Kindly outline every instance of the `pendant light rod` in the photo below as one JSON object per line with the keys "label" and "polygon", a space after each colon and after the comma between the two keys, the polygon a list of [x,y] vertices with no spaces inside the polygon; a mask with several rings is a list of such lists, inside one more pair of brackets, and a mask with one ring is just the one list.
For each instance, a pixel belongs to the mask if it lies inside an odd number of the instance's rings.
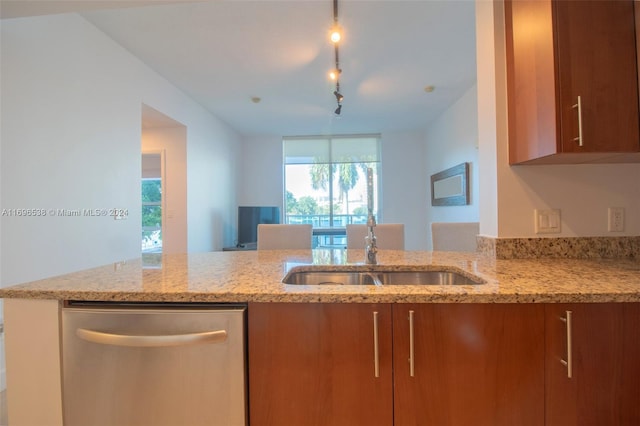
{"label": "pendant light rod", "polygon": [[[338,47],[341,36],[334,39],[332,35],[332,40],[334,44],[335,73],[336,87],[334,94],[337,104],[337,109],[333,112],[337,115],[340,115],[342,107],[342,101],[344,98],[340,91],[340,84],[339,79],[342,71],[340,67],[339,56],[339,47]],[[333,0],[333,20],[334,26],[333,31],[338,31],[338,35],[340,33],[338,23],[338,0]]]}

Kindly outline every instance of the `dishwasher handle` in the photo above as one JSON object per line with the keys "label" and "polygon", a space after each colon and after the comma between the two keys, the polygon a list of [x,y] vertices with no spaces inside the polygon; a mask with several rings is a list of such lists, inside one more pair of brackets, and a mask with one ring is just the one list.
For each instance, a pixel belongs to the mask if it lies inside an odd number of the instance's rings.
{"label": "dishwasher handle", "polygon": [[198,344],[217,343],[224,342],[227,338],[227,330],[221,330],[202,332],[173,335],[127,335],[107,333],[81,328],[77,328],[76,335],[80,338],[90,342],[107,345],[134,347],[159,347],[182,346]]}

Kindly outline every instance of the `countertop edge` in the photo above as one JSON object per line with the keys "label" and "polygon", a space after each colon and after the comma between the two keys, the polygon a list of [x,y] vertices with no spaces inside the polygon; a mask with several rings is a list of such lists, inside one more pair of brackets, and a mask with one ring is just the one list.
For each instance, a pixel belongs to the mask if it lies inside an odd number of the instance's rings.
{"label": "countertop edge", "polygon": [[17,290],[0,290],[0,298],[55,300],[63,301],[68,300],[122,302],[205,303],[370,303],[477,303],[514,304],[537,303],[640,303],[640,293],[628,294],[624,293],[576,294],[453,294],[446,293],[434,294],[329,294],[307,293],[283,294],[235,293],[153,293],[121,292],[115,293]]}

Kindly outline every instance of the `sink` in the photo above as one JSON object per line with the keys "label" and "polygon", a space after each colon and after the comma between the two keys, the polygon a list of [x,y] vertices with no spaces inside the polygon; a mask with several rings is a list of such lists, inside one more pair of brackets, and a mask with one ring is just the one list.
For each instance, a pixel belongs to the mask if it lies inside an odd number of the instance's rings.
{"label": "sink", "polygon": [[383,285],[473,285],[484,284],[484,281],[476,277],[472,278],[457,272],[450,271],[430,270],[428,271],[397,271],[380,273],[378,274]]}
{"label": "sink", "polygon": [[341,269],[335,266],[330,268],[324,267],[307,266],[293,268],[281,281],[286,284],[303,285],[478,285],[486,283],[482,279],[466,273],[456,268],[447,267],[446,269],[416,269],[412,267],[398,270],[395,266],[393,270],[379,267],[369,267],[358,269],[354,265],[347,269]]}
{"label": "sink", "polygon": [[306,271],[294,272],[292,271],[283,278],[283,283],[287,284],[310,285],[376,285],[374,274],[367,272],[314,271]]}

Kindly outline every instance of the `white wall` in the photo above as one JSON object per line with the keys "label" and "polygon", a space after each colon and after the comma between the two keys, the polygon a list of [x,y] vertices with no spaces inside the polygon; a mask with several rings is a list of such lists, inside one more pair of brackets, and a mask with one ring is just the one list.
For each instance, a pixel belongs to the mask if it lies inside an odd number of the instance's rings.
{"label": "white wall", "polygon": [[381,194],[382,208],[381,217],[383,222],[390,223],[405,223],[405,250],[427,250],[428,239],[426,214],[428,207],[428,199],[429,195],[427,182],[428,178],[424,163],[425,150],[423,133],[418,132],[411,133],[386,133],[382,135],[382,190]]}
{"label": "white wall", "polygon": [[[561,210],[562,228],[560,234],[553,234],[548,236],[629,236],[640,235],[640,164],[619,164],[617,165],[583,165],[516,167],[500,166],[499,173],[503,182],[500,194],[501,200],[499,205],[500,229],[499,237],[527,237],[534,236],[534,209],[543,209],[552,208]],[[625,207],[625,232],[611,232],[607,231],[608,215],[608,207]]]}
{"label": "white wall", "polygon": [[[188,252],[203,252],[222,249],[222,247],[231,245],[236,237],[235,232],[232,233],[231,226],[236,223],[237,187],[236,172],[239,163],[240,135],[223,122],[215,119],[202,108],[197,113],[189,114],[192,120],[185,118],[181,121],[187,125],[187,171],[188,193],[187,207],[188,235]],[[203,126],[194,126],[197,121]]]}
{"label": "white wall", "polygon": [[[504,51],[504,19],[502,2],[488,2],[477,0],[478,53],[478,87],[486,88],[479,95],[479,113],[481,170],[488,170],[481,183],[481,197],[487,197],[487,201],[481,204],[481,233],[489,236],[506,237],[539,237],[534,230],[534,209],[561,209],[562,233],[544,235],[552,237],[640,235],[640,164],[513,166],[508,166],[508,151],[505,66]],[[625,207],[625,232],[607,232],[607,207]]]}
{"label": "white wall", "polygon": [[[426,168],[426,180],[428,184],[428,197],[427,202],[429,206],[426,213],[428,240],[428,250],[432,248],[430,223],[435,222],[479,222],[479,176],[478,147],[477,92],[475,84],[448,109],[429,125],[425,136],[426,154],[425,158]],[[431,206],[430,193],[430,176],[464,162],[470,162],[469,173],[470,204],[462,206]]]}
{"label": "white wall", "polygon": [[282,217],[284,212],[283,205],[283,189],[284,185],[282,147],[282,136],[254,136],[245,137],[241,145],[240,152],[241,161],[236,170],[238,189],[237,203],[233,212],[233,220],[228,227],[231,233],[233,246],[237,243],[237,206],[279,206]]}
{"label": "white wall", "polygon": [[2,216],[2,256],[1,285],[5,286],[140,256],[140,175],[141,105],[145,104],[184,124],[187,132],[189,251],[213,250],[231,242],[231,236],[224,233],[235,203],[237,134],[78,15],[67,14],[42,17],[2,20],[1,54],[2,126],[1,207],[5,209],[89,209],[128,208],[128,220],[116,221],[110,217],[8,217]]}
{"label": "white wall", "polygon": [[283,169],[282,136],[252,136],[245,138],[242,144],[241,155],[242,162],[237,170],[239,186],[238,195],[238,205],[257,206],[261,205],[270,206],[283,206],[283,188],[284,182]]}

